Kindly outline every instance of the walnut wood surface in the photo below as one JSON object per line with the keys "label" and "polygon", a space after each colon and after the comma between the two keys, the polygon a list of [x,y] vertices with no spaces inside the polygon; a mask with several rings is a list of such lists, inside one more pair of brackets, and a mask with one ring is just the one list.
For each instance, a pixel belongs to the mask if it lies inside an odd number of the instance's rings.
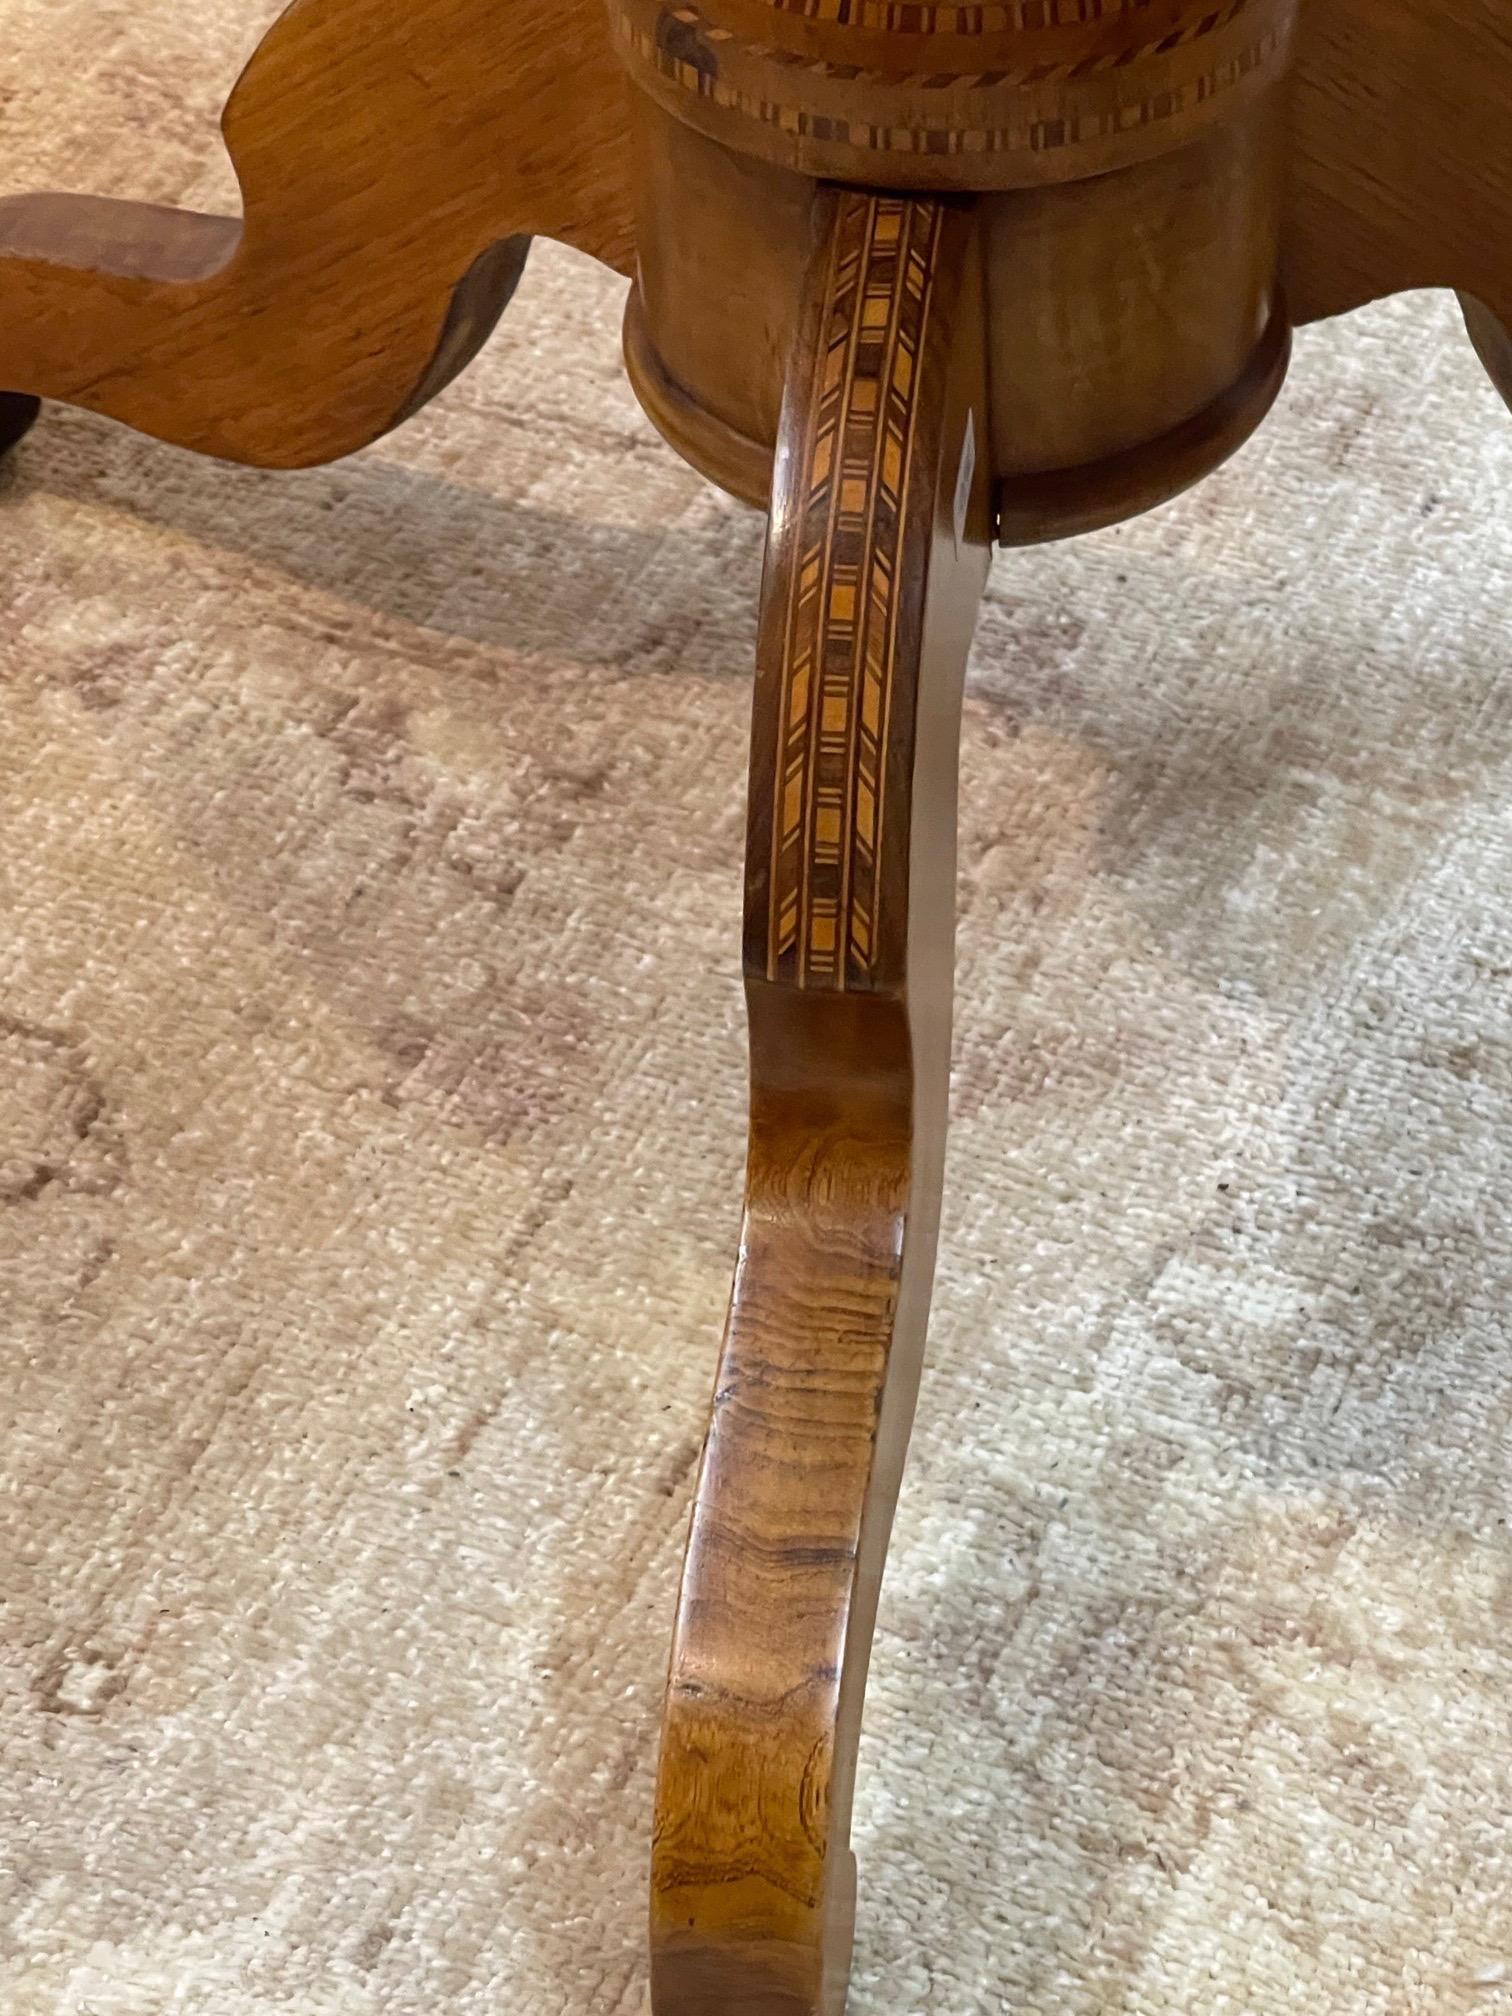
{"label": "walnut wood surface", "polygon": [[529,233],[556,237],[626,271],[632,259],[625,85],[611,54],[601,0],[424,0],[296,0],[263,41],[227,104],[223,131],[243,191],[244,222],[103,199],[48,195],[0,201],[0,386],[89,407],[192,449],[256,464],[289,466],[327,461],[366,444],[426,401],[474,355],[515,286]]}
{"label": "walnut wood surface", "polygon": [[1285,246],[1285,286],[1295,322],[1339,313],[1386,294],[1427,286],[1454,287],[1483,301],[1503,321],[1512,320],[1512,16],[1505,0],[1309,0],[1301,11],[1291,103],[1290,186]]}
{"label": "walnut wood surface", "polygon": [[987,562],[984,324],[976,218],[939,201],[829,194],[784,413],[762,604],[748,827],[745,958],[752,1055],[751,1135],[740,1255],[692,1522],[663,1733],[653,1867],[653,2012],[661,2016],[830,2016],[843,2006],[852,1914],[851,1791],[877,1591],[917,1386],[933,1265],[948,1075],[954,892],[955,770],[962,674]]}
{"label": "walnut wood surface", "polygon": [[[1277,287],[1285,108],[1276,92],[1259,94],[1186,146],[1091,180],[986,193],[981,199],[987,296],[991,431],[984,448],[1000,486],[1000,537],[1016,541],[1045,539],[1129,516],[1196,480],[1225,458],[1265,414],[1285,371],[1288,325]],[[633,107],[638,171],[638,282],[626,310],[626,361],[641,402],[683,455],[722,485],[764,508],[809,245],[812,182],[786,169],[737,153],[643,99]]]}

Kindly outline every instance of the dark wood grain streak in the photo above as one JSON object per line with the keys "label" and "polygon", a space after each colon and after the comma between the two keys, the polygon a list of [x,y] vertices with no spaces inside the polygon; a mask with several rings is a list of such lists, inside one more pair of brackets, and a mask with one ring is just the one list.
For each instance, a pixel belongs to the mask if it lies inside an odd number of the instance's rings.
{"label": "dark wood grain streak", "polygon": [[15,394],[0,394],[0,458],[5,457],[24,437],[35,423],[40,411],[40,403],[36,398]]}
{"label": "dark wood grain streak", "polygon": [[1508,406],[1512,409],[1512,325],[1472,296],[1461,295],[1461,304],[1470,338],[1492,381]]}

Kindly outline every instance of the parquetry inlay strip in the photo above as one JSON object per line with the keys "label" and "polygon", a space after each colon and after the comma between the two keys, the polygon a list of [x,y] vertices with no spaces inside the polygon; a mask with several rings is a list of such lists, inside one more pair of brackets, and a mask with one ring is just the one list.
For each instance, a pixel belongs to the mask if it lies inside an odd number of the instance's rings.
{"label": "parquetry inlay strip", "polygon": [[807,481],[798,561],[789,592],[781,737],[776,768],[768,959],[768,977],[819,988],[865,987],[872,977],[881,872],[889,840],[887,752],[898,621],[896,569],[899,527],[910,468],[919,349],[927,324],[940,213],[897,198],[847,197],[832,257],[825,379],[805,446]]}

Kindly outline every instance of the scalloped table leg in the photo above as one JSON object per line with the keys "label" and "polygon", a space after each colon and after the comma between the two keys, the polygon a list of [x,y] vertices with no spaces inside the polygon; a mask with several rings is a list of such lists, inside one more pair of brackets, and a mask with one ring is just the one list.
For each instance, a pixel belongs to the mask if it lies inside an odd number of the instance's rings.
{"label": "scalloped table leg", "polygon": [[853,1904],[849,1811],[873,1618],[921,1365],[940,1195],[949,1050],[960,687],[988,558],[983,305],[976,212],[959,203],[830,191],[818,195],[818,244],[789,373],[763,592],[748,821],[745,964],[752,1061],[750,1143],[741,1247],[685,1567],[663,1732],[653,1866],[653,2009],[658,2016],[829,2016],[844,2006]]}
{"label": "scalloped table leg", "polygon": [[415,412],[473,358],[515,289],[530,235],[555,237],[625,272],[633,261],[627,92],[600,0],[430,0],[416,8],[381,0],[295,0],[264,37],[229,99],[222,126],[242,192],[244,217],[228,218],[105,198],[45,193],[0,199],[0,386],[90,408],[179,445],[235,461],[281,467],[324,463],[361,447]]}

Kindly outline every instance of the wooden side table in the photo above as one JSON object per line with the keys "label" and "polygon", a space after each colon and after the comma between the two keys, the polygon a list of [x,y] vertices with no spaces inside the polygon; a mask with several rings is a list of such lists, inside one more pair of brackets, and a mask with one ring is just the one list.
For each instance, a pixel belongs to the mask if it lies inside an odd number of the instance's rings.
{"label": "wooden side table", "polygon": [[956,750],[961,680],[991,544],[1042,541],[1130,516],[1203,476],[1256,426],[1284,377],[1291,327],[1406,287],[1454,286],[1491,377],[1512,396],[1512,0],[385,0],[297,0],[263,41],[224,115],[244,218],[49,193],[0,202],[0,449],[20,439],[43,397],[76,403],[201,452],[275,469],[347,455],[414,413],[471,360],[515,288],[532,233],[559,238],[632,277],[624,344],[637,393],[671,443],[718,483],[770,512],[754,702],[744,940],[753,1078],[744,1225],[678,1613],[663,1734],[653,1856],[652,1999],[655,2016],[837,2016],[844,2004],[855,1888],[848,1819],[873,1616],[922,1355],[938,1207],[949,1051]]}

